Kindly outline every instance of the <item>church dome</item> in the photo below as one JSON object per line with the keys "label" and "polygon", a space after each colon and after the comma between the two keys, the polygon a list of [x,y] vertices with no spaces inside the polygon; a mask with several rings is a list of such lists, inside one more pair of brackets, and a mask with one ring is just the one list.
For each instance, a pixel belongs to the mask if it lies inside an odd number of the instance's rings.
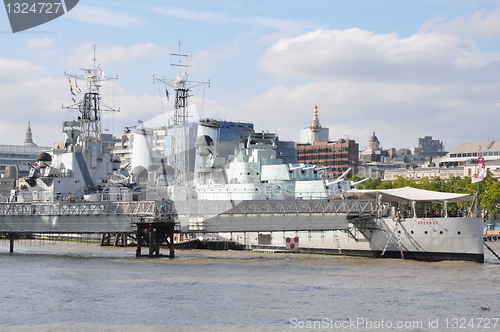
{"label": "church dome", "polygon": [[379,142],[378,138],[376,137],[375,132],[372,133],[374,134],[370,137],[369,142]]}

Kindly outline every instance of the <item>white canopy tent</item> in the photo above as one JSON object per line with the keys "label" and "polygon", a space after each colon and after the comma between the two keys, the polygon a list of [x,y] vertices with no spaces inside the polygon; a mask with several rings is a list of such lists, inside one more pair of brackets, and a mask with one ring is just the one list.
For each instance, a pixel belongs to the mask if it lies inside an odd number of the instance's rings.
{"label": "white canopy tent", "polygon": [[451,203],[472,201],[475,194],[461,194],[440,192],[418,189],[410,187],[404,187],[404,188],[373,190],[352,190],[343,194],[346,197],[356,197],[362,199],[376,199],[381,194],[382,201],[406,204],[413,201],[416,202],[444,203],[444,202]]}

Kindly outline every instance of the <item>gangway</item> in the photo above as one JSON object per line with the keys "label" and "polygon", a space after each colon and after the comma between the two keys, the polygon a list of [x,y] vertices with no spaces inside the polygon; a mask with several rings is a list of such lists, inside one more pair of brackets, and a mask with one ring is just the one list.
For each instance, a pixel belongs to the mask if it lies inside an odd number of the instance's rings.
{"label": "gangway", "polygon": [[[22,235],[35,234],[140,234],[137,239],[144,239],[147,243],[147,238],[143,237],[151,231],[156,232],[156,228],[150,226],[146,231],[142,224],[154,225],[159,222],[165,226],[161,229],[169,231],[161,233],[173,239],[173,232],[179,232],[179,225],[175,221],[175,209],[172,201],[126,201],[73,202],[69,201],[53,202],[36,202],[22,203],[16,202],[0,203],[0,233],[10,240],[10,252],[13,252],[14,240]],[[158,257],[159,240],[158,235],[154,233],[156,249],[152,251],[150,247],[150,256],[154,251]],[[171,240],[167,245],[172,246],[171,251],[172,256],[173,244]],[[138,247],[144,243],[138,240]]]}

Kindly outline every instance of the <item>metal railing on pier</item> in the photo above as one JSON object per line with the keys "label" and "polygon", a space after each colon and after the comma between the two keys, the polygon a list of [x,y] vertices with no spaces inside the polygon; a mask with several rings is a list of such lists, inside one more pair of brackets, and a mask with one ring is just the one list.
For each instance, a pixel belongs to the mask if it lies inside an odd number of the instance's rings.
{"label": "metal railing on pier", "polygon": [[279,200],[275,201],[271,200],[253,201],[213,201],[209,200],[205,201],[199,201],[193,201],[175,202],[175,209],[178,214],[195,216],[198,215],[266,215],[286,215],[309,214],[346,214],[347,216],[374,215],[377,210],[376,200],[303,200],[299,201]]}
{"label": "metal railing on pier", "polygon": [[25,203],[0,203],[0,216],[24,216],[28,215],[45,216],[79,216],[102,215],[125,215],[135,217],[153,218],[162,213],[171,213],[173,210],[173,203],[169,201],[130,201],[126,202],[114,201],[101,201],[99,202],[49,202],[45,203],[41,202]]}

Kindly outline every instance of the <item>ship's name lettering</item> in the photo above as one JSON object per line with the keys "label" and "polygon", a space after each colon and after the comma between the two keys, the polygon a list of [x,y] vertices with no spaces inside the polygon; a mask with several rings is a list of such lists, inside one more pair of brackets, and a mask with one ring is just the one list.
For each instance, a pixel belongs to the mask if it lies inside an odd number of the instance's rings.
{"label": "ship's name lettering", "polygon": [[435,225],[439,223],[437,220],[432,220],[428,221],[418,221],[418,225]]}

